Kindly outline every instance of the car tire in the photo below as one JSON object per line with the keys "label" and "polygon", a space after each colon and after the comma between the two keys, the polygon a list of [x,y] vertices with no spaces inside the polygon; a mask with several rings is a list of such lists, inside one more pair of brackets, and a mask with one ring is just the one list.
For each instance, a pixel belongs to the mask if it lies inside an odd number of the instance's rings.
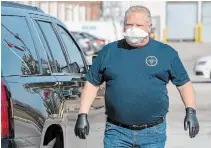
{"label": "car tire", "polygon": [[56,137],[56,141],[53,147],[54,148],[64,148],[63,137],[59,134],[57,134]]}

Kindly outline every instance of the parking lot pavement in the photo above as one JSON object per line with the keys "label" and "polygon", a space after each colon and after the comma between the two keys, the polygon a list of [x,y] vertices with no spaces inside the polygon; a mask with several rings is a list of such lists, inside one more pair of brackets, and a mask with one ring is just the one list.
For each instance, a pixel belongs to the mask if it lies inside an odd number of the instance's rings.
{"label": "parking lot pavement", "polygon": [[[168,84],[168,91],[170,102],[169,112],[167,115],[167,139],[166,148],[210,148],[211,146],[211,80],[200,78],[194,75],[192,70],[194,63],[198,57],[202,56],[211,55],[211,44],[201,44],[179,43],[170,43],[178,52],[187,70],[190,77],[193,82],[193,86],[196,94],[197,110],[197,116],[199,120],[200,126],[200,131],[198,135],[193,139],[189,138],[188,131],[184,131],[183,122],[184,122],[185,112],[184,106],[180,98],[179,93],[173,84]],[[105,124],[105,119],[104,108],[102,108],[97,110],[93,113],[89,115],[89,118],[91,129],[90,133],[87,140],[80,140],[73,135],[73,129],[75,121],[73,120],[69,122],[68,131],[69,136],[68,141],[71,146],[79,148],[103,148],[103,140]],[[68,116],[77,116],[72,114]]]}
{"label": "parking lot pavement", "polygon": [[169,94],[170,98],[170,105],[169,112],[167,118],[168,123],[167,130],[168,138],[166,147],[169,148],[199,148],[197,147],[210,148],[211,146],[211,79],[205,79],[201,77],[195,76],[193,72],[193,67],[195,62],[199,57],[204,56],[211,55],[211,44],[204,44],[176,43],[169,44],[174,47],[178,52],[185,67],[193,83],[193,86],[196,94],[197,110],[197,114],[200,124],[200,130],[199,135],[192,139],[188,137],[188,131],[184,132],[183,122],[185,113],[184,111],[182,102],[178,93],[176,89],[172,84],[168,85]]}
{"label": "parking lot pavement", "polygon": [[194,75],[193,70],[194,64],[198,58],[202,56],[206,56],[210,55],[211,57],[211,43],[207,43],[203,44],[199,43],[167,43],[171,46],[177,51],[178,51],[180,57],[190,77],[192,81],[207,81],[207,80]]}
{"label": "parking lot pavement", "polygon": [[[168,89],[170,101],[169,113],[167,115],[167,139],[166,148],[197,148],[201,147],[206,148],[210,148],[211,144],[211,100],[210,96],[211,94],[210,90],[211,86],[211,83],[202,84],[204,83],[198,83],[193,85],[195,90],[197,101],[197,115],[199,120],[200,126],[200,131],[198,135],[193,139],[189,138],[188,131],[184,131],[183,123],[185,115],[184,105],[181,100],[178,92],[176,88],[171,84],[168,85]],[[68,128],[68,131],[70,132],[67,134],[72,136],[67,139],[73,139],[68,141],[73,145],[78,147],[76,148],[103,148],[103,140],[105,124],[105,120],[104,109],[100,109],[97,111],[89,115],[89,119],[91,128],[91,130],[87,140],[80,140],[74,136],[73,129],[75,120]]]}
{"label": "parking lot pavement", "polygon": [[184,131],[184,127],[183,123],[185,114],[184,107],[181,100],[179,95],[176,89],[171,83],[168,87],[170,99],[170,103],[169,112],[167,116],[167,123],[168,121],[167,132],[168,138],[166,148],[197,148],[201,147],[206,148],[210,148],[211,144],[211,96],[211,91],[210,93],[211,87],[211,83],[196,83],[198,84],[194,84],[195,94],[196,92],[197,106],[197,116],[199,120],[200,126],[200,131],[198,135],[194,138],[193,139],[189,138],[188,133],[188,131]]}

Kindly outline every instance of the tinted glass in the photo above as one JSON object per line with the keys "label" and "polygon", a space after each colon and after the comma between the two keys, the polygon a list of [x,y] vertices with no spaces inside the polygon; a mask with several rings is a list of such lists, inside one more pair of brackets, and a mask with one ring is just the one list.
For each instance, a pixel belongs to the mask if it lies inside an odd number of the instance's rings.
{"label": "tinted glass", "polygon": [[[54,63],[49,51],[46,43],[41,31],[38,26],[37,22],[35,20],[34,23],[37,30],[37,34],[38,32],[40,39],[41,44],[42,42],[43,48],[37,49],[37,51],[39,54],[39,55],[41,62],[41,66],[43,70],[42,73],[44,75],[49,75],[51,72],[51,69],[52,69],[52,71],[54,71],[56,70],[53,70],[54,66]],[[50,70],[50,66],[51,68]]]}
{"label": "tinted glass", "polygon": [[90,34],[86,33],[81,33],[84,37],[92,40],[96,40],[97,38]]}
{"label": "tinted glass", "polygon": [[[80,52],[78,48],[70,36],[68,32],[69,31],[66,31],[63,27],[59,26],[58,25],[58,29],[60,33],[62,39],[64,43],[68,53],[71,60],[70,66],[71,70],[71,72],[76,72],[74,73],[82,72],[84,69],[84,64],[81,53]],[[75,66],[79,67],[79,71],[76,69],[71,67],[74,67]]]}
{"label": "tinted glass", "polygon": [[73,32],[75,33],[72,32],[73,37],[77,40],[84,38],[83,36],[78,33]]}
{"label": "tinted glass", "polygon": [[45,22],[39,21],[40,26],[42,31],[44,34],[45,38],[47,42],[46,42],[51,51],[52,54],[55,62],[55,64],[57,68],[57,72],[61,73],[63,72],[67,72],[67,65],[62,49],[60,45],[57,37],[53,29],[51,24],[47,22]]}
{"label": "tinted glass", "polygon": [[2,65],[3,75],[30,75],[39,74],[40,72],[39,65],[36,54],[35,49],[29,29],[26,21],[24,17],[10,16],[2,16],[2,22],[1,26],[2,34],[2,44],[1,42],[2,50]]}

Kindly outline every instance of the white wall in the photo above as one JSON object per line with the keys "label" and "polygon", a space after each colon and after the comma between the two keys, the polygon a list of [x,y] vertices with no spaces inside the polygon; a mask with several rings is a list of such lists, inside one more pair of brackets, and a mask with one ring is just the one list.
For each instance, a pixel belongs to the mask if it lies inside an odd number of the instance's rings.
{"label": "white wall", "polygon": [[198,23],[201,22],[202,12],[202,1],[199,1],[198,4]]}
{"label": "white wall", "polygon": [[80,13],[79,9],[79,5],[75,5],[73,9],[73,21],[78,22],[79,20],[79,13]]}
{"label": "white wall", "polygon": [[85,6],[80,6],[79,10],[80,20],[81,21],[85,21],[86,19],[86,10]]}
{"label": "white wall", "polygon": [[50,2],[44,1],[46,2],[41,2],[40,5],[40,9],[44,11],[46,13],[50,13],[48,12],[49,8],[48,6],[50,5],[48,3]]}
{"label": "white wall", "polygon": [[73,6],[71,4],[67,4],[66,8],[65,17],[65,21],[72,21],[73,19]]}
{"label": "white wall", "polygon": [[50,2],[50,12],[49,12],[52,16],[57,17],[59,16],[57,16],[57,12],[58,8],[57,10],[58,4],[58,2]]}
{"label": "white wall", "polygon": [[115,23],[116,27],[116,33],[112,22],[98,21],[89,21],[79,22],[65,21],[64,23],[70,31],[78,31],[87,32],[92,34],[98,37],[105,39],[109,42],[115,41],[116,40],[121,39],[123,38],[122,33],[122,28],[119,23]]}
{"label": "white wall", "polygon": [[58,3],[58,17],[61,21],[65,21],[65,4],[63,3]]}

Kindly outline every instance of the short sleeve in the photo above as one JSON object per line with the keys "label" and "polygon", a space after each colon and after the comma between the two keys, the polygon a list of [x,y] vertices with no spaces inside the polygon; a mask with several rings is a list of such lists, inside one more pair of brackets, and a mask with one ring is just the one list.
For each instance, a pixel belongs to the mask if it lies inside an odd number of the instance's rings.
{"label": "short sleeve", "polygon": [[170,74],[170,78],[173,84],[177,86],[181,86],[190,81],[189,77],[186,70],[185,69],[185,68],[179,57],[178,53],[176,52],[175,56],[174,57],[171,62]]}
{"label": "short sleeve", "polygon": [[87,81],[88,81],[92,84],[96,86],[97,86],[101,85],[104,81],[103,70],[104,72],[104,65],[103,65],[107,51],[106,45],[99,53],[95,59],[93,63],[87,73],[85,77]]}

